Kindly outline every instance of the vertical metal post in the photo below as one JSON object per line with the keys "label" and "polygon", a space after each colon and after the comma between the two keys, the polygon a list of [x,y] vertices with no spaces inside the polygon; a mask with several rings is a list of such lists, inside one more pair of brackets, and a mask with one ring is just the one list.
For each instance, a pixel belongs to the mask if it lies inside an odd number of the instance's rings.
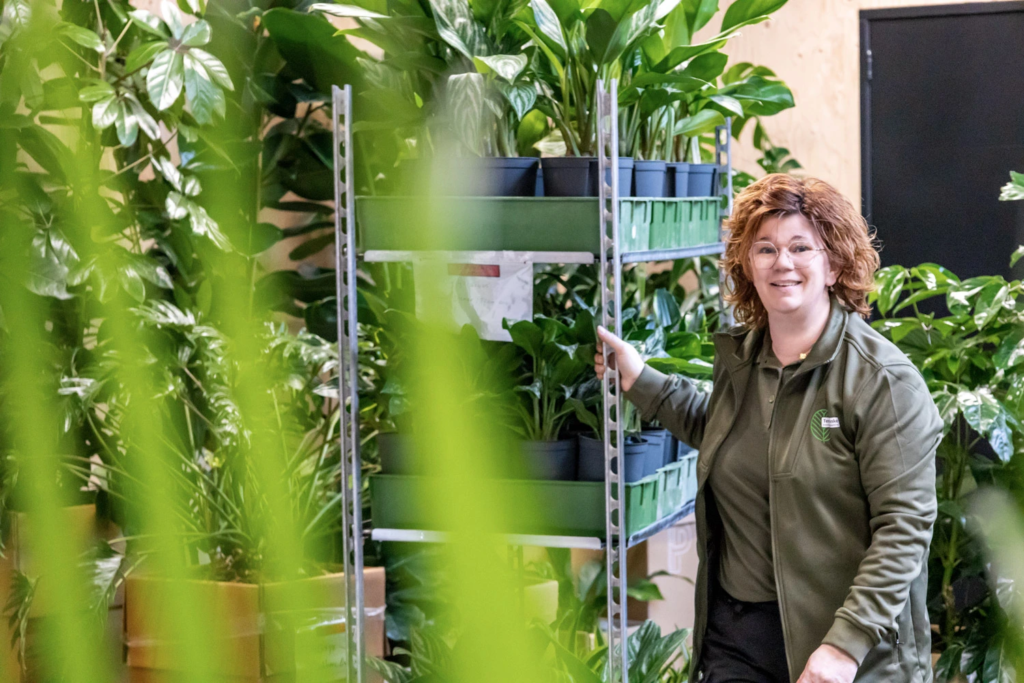
{"label": "vertical metal post", "polygon": [[341,495],[343,523],[343,562],[346,584],[347,680],[351,683],[365,683],[363,552],[361,494],[361,461],[359,444],[358,365],[358,347],[353,169],[352,122],[352,93],[350,85],[343,88],[332,86],[332,108],[335,218],[335,250],[338,341],[341,480]]}
{"label": "vertical metal post", "polygon": [[[621,455],[625,447],[619,373],[606,373],[602,382],[604,427],[606,516],[606,555],[609,683],[626,683],[628,674],[626,583],[626,529],[622,459]],[[613,78],[609,83],[599,79],[596,92],[599,219],[600,248],[599,281],[601,293],[601,320],[604,327],[621,335],[622,286],[619,223],[619,198],[617,81]],[[604,346],[606,368],[608,364],[609,348]]]}
{"label": "vertical metal post", "polygon": [[[725,237],[723,226],[724,219],[732,215],[733,207],[733,185],[731,155],[731,117],[726,117],[725,125],[717,126],[715,130],[715,162],[718,167],[718,173],[724,173],[726,180],[724,192],[727,200],[724,205],[720,205],[719,216],[719,242],[724,241]],[[724,292],[727,285],[725,273],[720,267],[719,272],[719,304],[722,318],[721,322],[723,326],[732,326],[735,322],[731,307],[726,307],[724,299]],[[715,191],[722,192],[721,181]]]}
{"label": "vertical metal post", "polygon": [[[731,156],[731,117],[726,117],[725,124],[717,126],[715,130],[715,162],[718,167],[718,174],[724,173],[726,180],[725,195],[728,202],[720,208],[720,217],[726,217],[731,215],[733,207],[733,190]],[[715,191],[721,192],[721,182]],[[721,227],[720,229],[720,240],[721,238]]]}

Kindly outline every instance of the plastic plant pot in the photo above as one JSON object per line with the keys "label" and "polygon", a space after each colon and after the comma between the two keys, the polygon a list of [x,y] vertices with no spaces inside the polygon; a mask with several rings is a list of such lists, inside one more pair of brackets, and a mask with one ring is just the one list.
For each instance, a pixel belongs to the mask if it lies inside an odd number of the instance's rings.
{"label": "plastic plant pot", "polygon": [[711,197],[716,195],[715,188],[715,181],[717,177],[717,168],[715,164],[690,164],[688,175],[688,197]]}
{"label": "plastic plant pot", "polygon": [[540,159],[535,157],[494,157],[481,160],[481,170],[485,176],[484,189],[489,196],[515,197],[536,196],[537,176],[540,165]]}
{"label": "plastic plant pot", "polygon": [[541,163],[543,170],[543,195],[547,197],[578,197],[587,196],[589,186],[590,164],[593,158],[589,157],[550,157],[542,159]]}
{"label": "plastic plant pot", "polygon": [[[619,157],[618,162],[619,186],[619,197],[626,197],[633,196],[632,190],[633,184],[634,160],[629,157]],[[597,157],[591,158],[589,192],[588,196],[596,197],[599,196],[598,178],[599,174]],[[611,182],[610,171],[606,177],[606,182]]]}
{"label": "plastic plant pot", "polygon": [[557,441],[525,441],[520,444],[520,450],[523,460],[525,478],[530,479],[565,481],[575,481],[577,474],[577,443],[575,439],[566,439]]}
{"label": "plastic plant pot", "polygon": [[422,474],[422,469],[416,461],[413,450],[413,440],[408,436],[395,433],[381,433],[376,436],[382,473],[389,474]]}
{"label": "plastic plant pot", "polygon": [[642,433],[642,438],[648,442],[648,448],[644,466],[644,476],[649,476],[655,474],[664,464],[666,441],[671,441],[671,436],[667,430],[663,428],[658,428],[654,429],[645,429]]}
{"label": "plastic plant pot", "polygon": [[668,189],[666,196],[680,198],[684,198],[689,196],[689,176],[690,164],[686,162],[671,162],[667,164],[666,177],[666,182]]}
{"label": "plastic plant pot", "polygon": [[665,196],[667,168],[666,162],[654,160],[636,160],[634,164],[633,176],[634,180],[634,197],[656,197],[660,198]]}
{"label": "plastic plant pot", "polygon": [[[605,463],[603,441],[584,435],[579,435],[579,454],[578,481],[604,481]],[[648,450],[646,440],[633,438],[627,440],[622,455],[624,462],[624,482],[633,483],[645,477],[644,472]]]}
{"label": "plastic plant pot", "polygon": [[676,437],[670,433],[669,433],[665,441],[664,446],[663,457],[661,467],[668,465],[675,461],[679,449],[680,443]]}

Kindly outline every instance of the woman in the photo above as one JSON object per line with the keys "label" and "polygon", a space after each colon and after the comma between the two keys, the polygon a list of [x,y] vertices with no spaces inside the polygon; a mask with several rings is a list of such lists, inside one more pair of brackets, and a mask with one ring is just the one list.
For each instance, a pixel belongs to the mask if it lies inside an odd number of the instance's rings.
{"label": "woman", "polygon": [[[866,301],[879,261],[864,221],[852,204],[825,182],[775,174],[750,185],[736,200],[723,266],[731,282],[730,301],[740,326],[715,336],[714,391],[704,395],[682,376],[668,377],[644,365],[634,348],[601,327],[598,332],[619,372],[623,393],[649,419],[657,419],[684,442],[698,449],[696,516],[699,560],[692,681],[772,683],[931,682],[930,624],[926,607],[927,555],[936,512],[934,456],[943,426],[921,375],[903,353],[861,319],[870,312]],[[605,370],[601,344],[595,360],[599,377]]]}

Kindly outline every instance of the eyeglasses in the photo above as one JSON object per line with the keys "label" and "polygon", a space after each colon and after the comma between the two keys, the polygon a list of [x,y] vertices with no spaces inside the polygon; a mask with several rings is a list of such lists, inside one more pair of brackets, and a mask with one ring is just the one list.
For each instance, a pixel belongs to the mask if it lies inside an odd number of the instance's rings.
{"label": "eyeglasses", "polygon": [[[754,267],[758,269],[770,269],[775,265],[779,257],[779,250],[772,242],[758,241],[751,246],[751,257]],[[827,251],[823,248],[816,248],[810,243],[797,241],[789,244],[785,249],[789,254],[791,262],[794,268],[800,269],[808,267],[818,252]]]}

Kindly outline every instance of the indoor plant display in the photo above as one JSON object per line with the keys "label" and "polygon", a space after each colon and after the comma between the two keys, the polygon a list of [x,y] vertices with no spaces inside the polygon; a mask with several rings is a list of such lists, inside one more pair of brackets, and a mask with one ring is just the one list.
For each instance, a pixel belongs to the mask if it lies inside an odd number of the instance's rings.
{"label": "indoor plant display", "polygon": [[[578,421],[590,430],[590,434],[579,433],[579,463],[577,479],[581,481],[603,481],[605,477],[605,462],[602,413],[601,384],[595,377],[579,386],[569,402]],[[631,403],[623,399],[625,443],[620,452],[620,459],[623,464],[623,482],[632,483],[645,477],[649,452],[649,443],[640,436],[640,422],[638,413]]]}
{"label": "indoor plant display", "polygon": [[576,478],[576,440],[565,436],[563,428],[566,420],[574,411],[570,396],[589,370],[588,360],[593,356],[595,345],[593,321],[589,311],[580,310],[570,326],[558,319],[537,315],[533,321],[503,322],[512,337],[513,344],[523,351],[523,364],[516,390],[522,397],[515,405],[519,419],[514,427],[524,438],[522,448],[527,476],[534,478],[572,480]]}
{"label": "indoor plant display", "polygon": [[[415,151],[421,164],[443,152],[435,146],[449,140],[457,142],[460,154],[474,158],[473,164],[464,168],[458,164],[452,178],[441,178],[441,190],[459,194],[491,194],[501,196],[533,196],[540,159],[523,155],[548,129],[542,116],[524,120],[538,99],[529,64],[532,52],[524,50],[529,37],[512,21],[517,5],[508,1],[473,7],[465,0],[435,0],[421,5],[390,4],[387,15],[352,5],[317,3],[310,10],[356,19],[361,28],[349,32],[372,41],[384,50],[383,60],[369,71],[376,72],[375,87],[366,97],[382,110],[399,103],[409,111],[408,120],[421,126]],[[427,171],[416,164],[408,165],[419,173]]]}

